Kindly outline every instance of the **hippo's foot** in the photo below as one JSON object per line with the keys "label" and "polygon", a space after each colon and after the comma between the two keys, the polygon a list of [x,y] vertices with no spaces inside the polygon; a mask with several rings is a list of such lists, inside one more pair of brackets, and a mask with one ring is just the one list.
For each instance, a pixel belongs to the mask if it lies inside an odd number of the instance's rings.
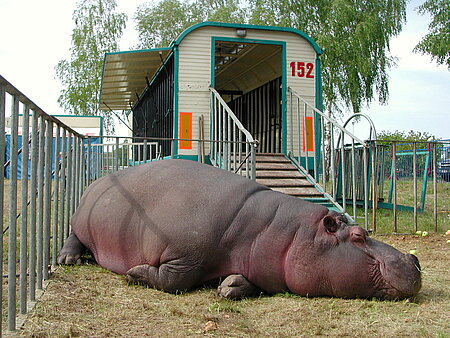
{"label": "hippo's foot", "polygon": [[156,267],[146,264],[136,266],[128,270],[126,277],[128,283],[144,285],[168,292],[172,292],[173,293],[185,291],[193,287],[198,284],[201,275],[200,273],[200,269],[186,265],[182,265],[179,262],[175,263],[166,263]]}
{"label": "hippo's foot", "polygon": [[234,275],[229,275],[219,286],[217,290],[217,294],[222,297],[229,299],[240,299],[245,297],[249,297],[257,295],[262,292],[261,290],[248,281],[244,276],[238,274]]}
{"label": "hippo's foot", "polygon": [[86,250],[85,246],[81,243],[74,233],[71,233],[66,240],[64,245],[59,254],[57,260],[58,264],[75,265],[73,264],[80,265],[81,263],[81,256]]}

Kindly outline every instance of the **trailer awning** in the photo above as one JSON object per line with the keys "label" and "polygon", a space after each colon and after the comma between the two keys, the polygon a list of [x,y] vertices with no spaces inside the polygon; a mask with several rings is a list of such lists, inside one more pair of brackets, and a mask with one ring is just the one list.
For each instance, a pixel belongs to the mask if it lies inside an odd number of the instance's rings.
{"label": "trailer awning", "polygon": [[155,74],[162,65],[172,49],[170,48],[155,49],[131,51],[126,52],[108,53],[105,55],[100,97],[100,110],[129,110],[138,100],[137,96],[141,94],[147,85],[147,81],[151,81]]}

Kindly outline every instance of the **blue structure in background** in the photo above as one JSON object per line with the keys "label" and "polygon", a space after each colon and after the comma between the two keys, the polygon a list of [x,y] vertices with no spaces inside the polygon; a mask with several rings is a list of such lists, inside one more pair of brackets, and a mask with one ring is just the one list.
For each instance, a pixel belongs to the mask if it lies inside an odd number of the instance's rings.
{"label": "blue structure in background", "polygon": [[[10,160],[10,141],[11,135],[6,135],[5,156],[4,164]],[[18,156],[17,178],[21,180],[22,174],[22,152]],[[56,139],[54,136],[52,147],[52,173],[55,169],[54,167],[55,165],[55,153]],[[95,138],[90,138],[91,145],[98,144],[102,144],[102,137]],[[31,179],[31,158],[28,158],[28,178]],[[5,169],[5,178],[10,179],[10,166],[8,165]],[[18,139],[19,150],[21,148],[22,142],[22,136],[19,134]],[[91,153],[99,151],[100,147],[91,147]],[[84,139],[84,146],[88,146],[88,139]],[[69,149],[69,145],[67,145],[66,154]]]}

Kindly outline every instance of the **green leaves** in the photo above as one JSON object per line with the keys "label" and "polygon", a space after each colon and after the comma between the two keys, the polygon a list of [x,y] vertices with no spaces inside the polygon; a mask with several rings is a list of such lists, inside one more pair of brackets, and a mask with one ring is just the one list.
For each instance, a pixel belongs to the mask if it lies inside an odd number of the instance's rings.
{"label": "green leaves", "polygon": [[425,54],[429,54],[438,64],[446,64],[450,71],[450,2],[447,0],[427,0],[418,8],[418,12],[423,15],[428,12],[431,16],[432,20],[429,26],[429,33],[418,43],[414,49],[414,52]]}
{"label": "green leaves", "polygon": [[166,47],[186,29],[194,24],[206,21],[212,21],[242,23],[246,20],[246,9],[243,8],[239,0],[199,0],[195,1],[183,0],[161,0],[163,1],[145,3],[137,8],[134,18],[139,35],[140,42],[137,48],[145,48]]}
{"label": "green leaves", "polygon": [[[67,113],[79,115],[98,115],[98,100],[104,55],[105,53],[119,50],[119,40],[125,27],[127,16],[122,13],[115,13],[116,5],[116,0],[81,0],[73,14],[73,21],[76,23],[72,33],[71,60],[61,60],[55,68],[57,77],[64,87],[58,99],[60,105]],[[103,121],[108,133],[113,131],[112,118],[108,113]]]}
{"label": "green leaves", "polygon": [[390,39],[399,34],[406,17],[406,0],[374,0],[368,1],[346,0],[306,0],[302,1],[274,0],[269,1],[261,0],[250,0],[252,16],[250,22],[257,24],[264,24],[294,27],[310,35],[325,51],[321,58],[323,68],[323,89],[326,109],[336,114],[344,108],[359,112],[363,104],[370,104],[376,94],[380,103],[385,103],[388,98],[388,70],[395,65],[395,58],[390,55],[389,46]]}

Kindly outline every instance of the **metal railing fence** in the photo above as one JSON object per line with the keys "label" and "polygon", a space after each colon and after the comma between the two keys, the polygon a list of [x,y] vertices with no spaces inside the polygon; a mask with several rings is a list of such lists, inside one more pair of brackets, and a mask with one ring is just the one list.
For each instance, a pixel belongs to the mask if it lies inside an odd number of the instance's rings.
{"label": "metal railing fence", "polygon": [[255,155],[258,144],[253,138],[251,134],[244,128],[242,124],[225,102],[220,95],[214,88],[210,87],[211,99],[211,121],[210,140],[211,138],[210,151],[211,161],[213,165],[225,169],[229,171],[240,172],[244,169],[249,174],[250,179],[256,179],[256,174]]}
{"label": "metal railing fence", "polygon": [[[364,218],[364,226],[367,230],[369,221],[368,214],[370,189],[369,184],[369,165],[370,147],[369,143],[357,137],[334,119],[313,106],[292,89],[288,87],[288,116],[291,122],[290,127],[290,136],[288,154],[291,159],[316,187],[320,191],[342,212],[346,214],[355,221],[357,220],[357,190],[359,188],[363,196]],[[357,163],[362,170],[356,171]],[[361,156],[356,156],[359,149]],[[315,148],[320,143],[319,149]]]}
{"label": "metal railing fence", "polygon": [[[243,160],[238,164],[238,156],[232,153],[230,163],[223,168],[249,178],[252,176],[250,163],[252,144],[243,141],[190,139],[156,138],[157,137],[120,137],[114,136],[101,138],[93,137],[87,137],[83,147],[83,151],[85,159],[86,182],[88,186],[93,180],[107,175],[113,172],[124,169],[128,167],[159,160],[171,158],[182,158],[187,156],[179,156],[174,153],[175,143],[188,142],[192,143],[192,149],[197,149],[197,154],[187,158],[196,160],[201,163],[214,164],[212,154],[205,152],[206,146],[217,149],[241,149],[240,158]],[[172,150],[170,156],[163,156],[162,149],[162,144],[169,142]],[[90,140],[101,140],[101,143],[95,143]]]}
{"label": "metal railing fence", "polygon": [[[10,332],[16,329],[16,314],[26,314],[29,303],[35,302],[37,295],[44,287],[44,281],[48,278],[50,266],[56,263],[56,255],[68,235],[69,227],[69,218],[75,209],[84,188],[81,170],[82,156],[81,147],[83,136],[53,117],[47,114],[5,79],[0,75],[0,157],[5,159],[6,139],[5,134],[5,120],[8,114],[10,118],[9,161],[5,163],[0,175],[0,198],[2,238],[0,242],[3,257],[0,266],[3,276],[7,278],[7,297],[0,297],[2,311],[4,298],[7,304],[6,327]],[[22,109],[23,121],[21,128],[22,142],[18,144],[19,134],[19,113]],[[10,99],[11,112],[6,113],[7,99]],[[6,253],[7,272],[3,267]],[[18,178],[19,168],[21,175],[20,186]],[[5,316],[0,312],[2,323]],[[10,173],[5,180],[5,172]],[[8,217],[3,213],[8,209]]]}

